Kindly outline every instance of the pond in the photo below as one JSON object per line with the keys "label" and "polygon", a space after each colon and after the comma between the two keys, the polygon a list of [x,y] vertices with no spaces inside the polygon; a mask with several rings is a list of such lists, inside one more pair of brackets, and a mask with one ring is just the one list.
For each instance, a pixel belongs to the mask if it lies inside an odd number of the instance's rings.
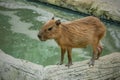
{"label": "pond", "polygon": [[[41,42],[37,37],[38,32],[39,30],[45,22],[49,20],[50,20],[54,15],[56,19],[60,19],[64,22],[65,21],[73,20],[87,16],[87,15],[65,9],[60,8],[55,6],[50,6],[52,5],[45,4],[38,2],[32,2],[24,0],[0,0],[0,49],[1,49],[6,53],[13,56],[14,57],[27,60],[38,64],[44,65],[44,66],[56,64],[59,62],[60,58],[60,49],[59,47],[54,40],[49,40],[45,42]],[[120,52],[120,26],[114,22],[108,22],[104,21],[105,24],[107,28],[107,32],[106,36],[102,41],[104,48],[102,55],[103,56],[109,54],[113,52]],[[91,58],[92,49],[89,46],[88,48],[82,49],[73,49],[72,54],[72,56],[73,62],[85,60]],[[67,56],[65,56],[65,64],[67,61]]]}

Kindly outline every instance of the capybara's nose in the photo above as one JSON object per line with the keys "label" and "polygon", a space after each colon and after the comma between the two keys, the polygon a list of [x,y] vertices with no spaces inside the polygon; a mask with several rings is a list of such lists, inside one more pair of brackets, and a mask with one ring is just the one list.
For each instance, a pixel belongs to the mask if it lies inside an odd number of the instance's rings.
{"label": "capybara's nose", "polygon": [[38,38],[41,38],[41,35],[38,34]]}

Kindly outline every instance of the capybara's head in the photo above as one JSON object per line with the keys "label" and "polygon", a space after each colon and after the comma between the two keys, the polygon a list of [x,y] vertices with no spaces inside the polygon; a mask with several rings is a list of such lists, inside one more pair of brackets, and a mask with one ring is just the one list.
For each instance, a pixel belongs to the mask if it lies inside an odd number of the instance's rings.
{"label": "capybara's head", "polygon": [[59,31],[59,25],[61,24],[60,20],[55,20],[53,17],[52,19],[45,23],[41,29],[40,30],[38,34],[38,38],[42,41],[45,41],[49,39],[54,39],[58,37]]}

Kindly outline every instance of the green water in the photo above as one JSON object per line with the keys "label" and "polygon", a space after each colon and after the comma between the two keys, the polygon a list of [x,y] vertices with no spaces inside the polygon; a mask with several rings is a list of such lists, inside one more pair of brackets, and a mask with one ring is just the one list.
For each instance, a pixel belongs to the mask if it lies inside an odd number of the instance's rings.
{"label": "green water", "polygon": [[[56,19],[60,19],[63,21],[73,20],[76,19],[81,18],[86,16],[79,13],[64,9],[53,6],[47,5],[40,3],[32,2],[24,0],[10,0],[4,1],[6,0],[0,0],[0,49],[1,49],[8,54],[13,56],[14,57],[27,60],[32,62],[46,66],[47,65],[51,65],[56,64],[59,62],[60,58],[60,49],[58,45],[53,41],[55,40],[49,40],[45,42],[38,41],[37,34],[42,25],[52,17],[55,16]],[[104,22],[107,27],[107,32],[106,36],[102,41],[102,42],[104,46],[103,56],[113,52],[120,52],[120,28],[119,24],[114,23],[110,23]],[[73,49],[72,54],[73,62],[80,61],[91,58],[91,55],[92,51],[89,47],[85,49]],[[65,62],[67,62],[67,56],[65,56]]]}

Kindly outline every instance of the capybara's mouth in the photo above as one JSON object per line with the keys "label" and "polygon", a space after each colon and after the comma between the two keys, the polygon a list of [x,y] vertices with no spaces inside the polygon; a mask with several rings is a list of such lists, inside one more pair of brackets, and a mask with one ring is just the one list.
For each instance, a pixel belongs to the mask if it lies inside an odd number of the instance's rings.
{"label": "capybara's mouth", "polygon": [[46,39],[40,38],[38,39],[41,41],[46,41]]}
{"label": "capybara's mouth", "polygon": [[40,35],[38,35],[39,40],[42,41],[46,41],[46,39],[45,39]]}
{"label": "capybara's mouth", "polygon": [[40,39],[40,41],[47,41],[44,39]]}

